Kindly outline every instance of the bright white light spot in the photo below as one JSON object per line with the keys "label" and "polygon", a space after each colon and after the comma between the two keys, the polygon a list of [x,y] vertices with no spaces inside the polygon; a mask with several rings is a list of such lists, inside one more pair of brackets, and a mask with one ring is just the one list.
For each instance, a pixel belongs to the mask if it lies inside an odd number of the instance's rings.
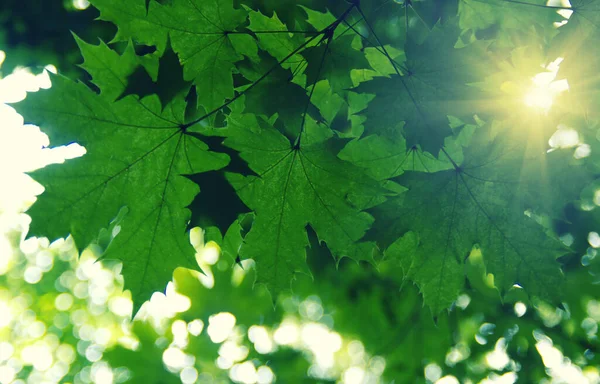
{"label": "bright white light spot", "polygon": [[219,356],[217,359],[216,364],[220,369],[225,370],[230,369],[233,365],[233,361],[230,360],[222,356]]}
{"label": "bright white light spot", "polygon": [[96,344],[104,346],[108,345],[111,340],[112,336],[112,331],[108,328],[100,328],[95,331],[94,337],[93,339]]}
{"label": "bright white light spot", "polygon": [[16,374],[15,370],[12,367],[4,365],[0,367],[0,382],[3,383],[13,383],[14,377],[15,379]]}
{"label": "bright white light spot", "polygon": [[192,245],[197,251],[201,251],[201,250],[204,246],[204,231],[202,228],[198,227],[193,227],[190,231],[190,241]]}
{"label": "bright white light spot", "polygon": [[48,369],[52,365],[53,361],[52,351],[50,349],[45,343],[41,342],[36,342],[35,344],[27,346],[21,350],[21,359],[25,364],[33,365],[36,370],[40,371],[44,371]]}
{"label": "bright white light spot", "polygon": [[521,317],[525,314],[527,310],[527,306],[522,302],[516,302],[514,306],[514,310],[515,314],[519,317]]}
{"label": "bright white light spot", "polygon": [[62,311],[66,311],[70,309],[73,304],[74,301],[72,295],[66,292],[58,295],[55,299],[55,306],[57,310]]}
{"label": "bright white light spot", "polygon": [[436,381],[435,384],[460,384],[457,378],[451,375],[447,375]]}
{"label": "bright white light spot", "polygon": [[532,83],[530,87],[525,93],[523,101],[527,106],[538,109],[546,113],[549,111],[553,104],[555,96],[569,89],[567,80],[561,79],[563,80],[554,81],[563,58],[558,58],[545,67],[546,71],[539,73],[532,77],[531,81]]}
{"label": "bright white light spot", "polygon": [[185,367],[180,373],[180,378],[183,384],[192,384],[197,382],[198,376],[198,371],[193,367]]}
{"label": "bright white light spot", "polygon": [[93,344],[92,344],[86,348],[85,352],[85,356],[88,361],[93,362],[97,362],[102,358],[103,354],[100,346]]}
{"label": "bright white light spot", "polygon": [[34,339],[40,338],[44,335],[46,331],[46,327],[44,323],[40,321],[36,321],[32,323],[27,327],[27,332],[30,337]]}
{"label": "bright white light spot", "polygon": [[445,362],[449,367],[453,367],[458,363],[466,359],[470,356],[470,351],[469,347],[465,344],[460,341],[456,346],[452,347],[446,355]]}
{"label": "bright white light spot", "polygon": [[87,9],[90,5],[90,2],[87,0],[73,0],[73,7],[78,10],[83,10]]}
{"label": "bright white light spot", "polygon": [[133,308],[133,303],[129,298],[121,296],[112,297],[108,303],[108,306],[111,312],[118,316],[127,316],[131,315]]}
{"label": "bright white light spot", "polygon": [[174,321],[171,327],[172,332],[174,340],[173,339],[174,344],[182,348],[188,345],[188,334],[187,325],[185,321],[179,319]]}
{"label": "bright white light spot", "polygon": [[12,323],[13,319],[13,313],[11,307],[5,302],[0,299],[0,329],[1,329],[8,326]]}
{"label": "bright white light spot", "polygon": [[328,327],[323,324],[317,323],[308,323],[303,325],[301,333],[301,338],[303,342],[311,351],[315,356],[315,360],[319,368],[329,368],[333,366],[334,362],[334,353],[340,349],[342,345],[342,341],[341,337],[338,333],[330,331]]}
{"label": "bright white light spot", "polygon": [[323,308],[321,304],[320,298],[316,296],[310,296],[300,304],[299,308],[299,312],[302,317],[307,318],[313,321],[318,321],[323,315]]}
{"label": "bright white light spot", "polygon": [[599,248],[600,246],[600,235],[596,232],[590,232],[588,235],[588,241],[591,246],[595,248]]}
{"label": "bright white light spot", "polygon": [[553,148],[571,148],[577,146],[581,143],[578,132],[575,130],[562,124],[561,123],[556,131],[549,140],[549,145]]}
{"label": "bright white light spot", "polygon": [[56,356],[58,360],[67,364],[71,364],[75,361],[76,355],[74,348],[69,344],[62,344],[57,348],[56,352]]}
{"label": "bright white light spot", "polygon": [[277,344],[282,345],[291,345],[297,342],[299,337],[299,333],[298,326],[294,323],[288,321],[284,321],[277,329],[274,334],[274,339]]}
{"label": "bright white light spot", "polygon": [[490,374],[487,378],[480,382],[480,384],[512,384],[516,381],[518,377],[516,373],[514,372],[508,372],[500,376],[494,373]]}
{"label": "bright white light spot", "polygon": [[6,55],[4,51],[0,50],[0,67],[4,61],[6,57]]}
{"label": "bright white light spot", "polygon": [[163,362],[170,368],[177,370],[183,369],[185,367],[192,366],[195,361],[195,357],[186,355],[182,350],[176,347],[168,347],[163,353]]}
{"label": "bright white light spot", "polygon": [[38,267],[43,271],[46,272],[50,270],[52,268],[53,264],[53,257],[51,252],[47,251],[42,251],[38,253],[37,253],[35,258],[35,262]]}
{"label": "bright white light spot", "polygon": [[347,346],[348,354],[351,358],[353,362],[358,363],[362,362],[363,358],[364,358],[365,350],[363,345],[360,341],[356,340],[352,340]]}
{"label": "bright white light spot", "polygon": [[223,313],[216,314],[209,317],[209,324],[207,330],[209,336],[214,343],[220,343],[226,340],[232,331],[235,325],[236,321],[235,316],[230,313],[226,312],[221,312]]}
{"label": "bright white light spot", "polygon": [[486,354],[486,361],[489,367],[496,370],[501,370],[509,364],[510,360],[508,355],[506,352],[506,341],[502,336],[496,343],[495,347],[493,351]]}
{"label": "bright white light spot", "polygon": [[143,317],[148,315],[156,321],[167,318],[173,318],[177,312],[178,313],[187,311],[191,306],[191,301],[187,296],[179,294],[176,290],[172,282],[168,282],[165,294],[158,292],[153,293],[150,301],[145,303],[137,316]]}
{"label": "bright white light spot", "polygon": [[242,345],[239,345],[233,341],[225,341],[219,349],[219,356],[226,359],[232,363],[241,361],[245,359],[248,355],[249,351],[247,347]]}
{"label": "bright white light spot", "polygon": [[262,366],[258,368],[257,373],[258,381],[257,379],[258,384],[268,384],[272,383],[275,379],[274,373],[273,372],[270,367],[266,366]]}
{"label": "bright white light spot", "polygon": [[91,374],[93,382],[97,384],[113,384],[113,373],[111,369],[106,362],[97,362],[92,365]]}
{"label": "bright white light spot", "polygon": [[250,340],[254,343],[255,348],[258,353],[265,354],[272,352],[274,349],[274,344],[266,328],[262,326],[255,326],[250,327],[248,331],[248,336]]}
{"label": "bright white light spot", "polygon": [[457,298],[456,302],[456,306],[464,310],[469,305],[471,300],[469,296],[466,294],[462,294]]}
{"label": "bright white light spot", "polygon": [[384,358],[380,356],[375,356],[370,359],[369,363],[370,371],[379,376],[383,374],[384,370],[385,370],[386,362]]}
{"label": "bright white light spot", "polygon": [[27,283],[32,284],[37,284],[41,279],[43,274],[41,269],[39,267],[35,266],[31,266],[27,267],[24,273],[24,279]]}
{"label": "bright white light spot", "polygon": [[362,368],[358,367],[350,367],[344,372],[343,377],[343,383],[346,384],[362,384],[365,377],[365,372]]}
{"label": "bright white light spot", "polygon": [[543,88],[544,87],[535,86],[531,87],[529,91],[525,95],[524,101],[527,106],[539,108],[543,110],[548,111],[553,103],[553,95],[548,92],[548,90]]}
{"label": "bright white light spot", "polygon": [[203,262],[210,265],[213,265],[218,261],[219,257],[219,250],[218,246],[215,246],[216,244],[210,241],[204,249],[202,257]]}
{"label": "bright white light spot", "polygon": [[574,157],[577,159],[579,159],[587,157],[591,154],[591,148],[589,144],[582,144],[575,150]]}
{"label": "bright white light spot", "polygon": [[8,342],[0,342],[0,362],[2,362],[8,360],[13,355],[14,351],[14,347]]}
{"label": "bright white light spot", "polygon": [[198,336],[202,331],[204,327],[204,325],[203,321],[199,319],[196,319],[187,324],[189,325],[187,327],[189,333],[194,336]]}
{"label": "bright white light spot", "polygon": [[257,383],[258,379],[257,372],[254,366],[251,362],[247,361],[241,364],[237,364],[232,367],[230,373],[230,378],[234,381],[240,383],[248,384],[252,384]]}

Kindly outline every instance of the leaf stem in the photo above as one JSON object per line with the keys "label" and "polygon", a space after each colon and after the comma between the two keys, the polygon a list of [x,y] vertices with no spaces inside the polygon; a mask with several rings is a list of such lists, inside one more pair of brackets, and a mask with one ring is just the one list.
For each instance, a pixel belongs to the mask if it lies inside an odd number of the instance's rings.
{"label": "leaf stem", "polygon": [[299,133],[295,141],[297,142],[294,145],[294,149],[300,149],[301,138],[304,131],[306,121],[306,117],[312,96],[316,87],[316,85],[319,80],[320,75],[325,62],[326,57],[329,49],[329,45],[331,41],[331,36],[329,36],[326,43],[325,47],[319,66],[317,73],[306,103],[300,127]]}

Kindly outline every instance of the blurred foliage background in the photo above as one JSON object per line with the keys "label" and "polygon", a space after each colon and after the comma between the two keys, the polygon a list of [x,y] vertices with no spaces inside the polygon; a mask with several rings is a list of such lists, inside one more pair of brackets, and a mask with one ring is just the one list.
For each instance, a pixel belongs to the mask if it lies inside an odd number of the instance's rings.
{"label": "blurred foliage background", "polygon": [[[119,262],[96,262],[118,229],[118,219],[100,235],[100,241],[79,253],[69,238],[52,241],[42,238],[26,238],[29,219],[25,212],[40,187],[22,173],[70,157],[68,148],[46,149],[47,141],[37,127],[23,126],[23,121],[9,106],[1,105],[0,120],[0,384],[9,383],[272,383],[488,383],[600,383],[598,324],[600,317],[599,269],[597,256],[600,195],[595,184],[582,191],[581,200],[567,210],[569,229],[554,227],[579,255],[568,261],[569,277],[565,302],[559,308],[529,299],[517,285],[502,304],[492,278],[486,274],[479,251],[474,248],[467,262],[469,294],[463,294],[449,313],[433,319],[414,286],[404,282],[400,266],[383,259],[376,272],[372,267],[343,260],[338,266],[313,237],[308,259],[317,275],[296,280],[293,294],[277,298],[274,308],[266,291],[252,288],[253,272],[251,264],[234,265],[221,258],[217,244],[204,242],[205,232],[197,227],[190,232],[199,264],[207,274],[178,269],[164,293],[155,293],[133,320],[129,292],[124,292]],[[69,76],[84,77],[75,65],[82,61],[69,29],[87,41],[110,41],[116,30],[110,24],[94,20],[99,14],[84,0],[4,0],[0,5],[0,97],[4,103],[24,97],[24,92],[51,86],[46,71],[58,69]]]}

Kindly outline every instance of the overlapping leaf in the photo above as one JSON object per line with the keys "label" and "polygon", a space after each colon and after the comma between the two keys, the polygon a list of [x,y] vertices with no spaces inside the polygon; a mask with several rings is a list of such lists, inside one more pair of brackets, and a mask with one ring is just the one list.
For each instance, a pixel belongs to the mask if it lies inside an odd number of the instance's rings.
{"label": "overlapping leaf", "polygon": [[405,121],[404,132],[409,146],[419,145],[428,152],[436,153],[442,146],[445,137],[452,133],[447,121],[449,115],[467,118],[475,114],[482,109],[482,95],[477,89],[467,85],[484,79],[481,70],[487,61],[484,50],[485,44],[477,42],[461,48],[455,48],[460,30],[455,24],[448,23],[443,26],[437,25],[429,36],[421,45],[411,40],[406,44],[406,63],[393,63],[400,71],[389,78],[379,77],[358,86],[355,90],[362,93],[368,93],[377,95],[365,112],[367,131],[372,133],[379,132],[395,140],[400,134],[399,123]]}
{"label": "overlapping leaf", "polygon": [[243,58],[242,54],[252,57],[256,56],[256,44],[249,34],[236,32],[236,28],[240,27],[246,20],[246,11],[233,8],[232,0],[214,0],[210,1],[192,0],[175,0],[165,5],[150,1],[148,10],[142,0],[124,2],[119,0],[96,0],[92,3],[100,9],[102,18],[113,22],[119,26],[119,38],[133,38],[138,42],[158,46],[160,51],[164,49],[169,37],[174,50],[178,55],[184,69],[184,80],[193,80],[198,87],[198,101],[208,109],[213,109],[221,105],[225,99],[233,96],[233,85],[232,74],[235,63]]}
{"label": "overlapping leaf", "polygon": [[[407,192],[377,208],[376,216],[380,221],[375,233],[385,245],[394,242],[387,250],[388,257],[400,258],[407,276],[418,284],[427,303],[436,314],[450,305],[462,290],[465,277],[464,262],[474,245],[478,245],[481,249],[488,271],[493,274],[496,285],[503,293],[515,284],[521,285],[531,294],[551,300],[559,296],[563,276],[556,258],[567,253],[567,249],[543,229],[526,211],[534,205],[546,207],[552,201],[574,199],[573,190],[565,189],[543,190],[564,182],[564,169],[545,168],[555,155],[532,150],[525,141],[507,142],[506,136],[492,138],[485,128],[479,128],[470,146],[465,149],[465,158],[462,164],[455,164],[452,169],[431,173],[409,171],[392,180],[408,188]],[[399,235],[414,230],[418,236],[418,246],[404,238],[394,241]],[[532,202],[532,194],[543,202]],[[579,180],[578,187],[585,185],[585,180]]]}

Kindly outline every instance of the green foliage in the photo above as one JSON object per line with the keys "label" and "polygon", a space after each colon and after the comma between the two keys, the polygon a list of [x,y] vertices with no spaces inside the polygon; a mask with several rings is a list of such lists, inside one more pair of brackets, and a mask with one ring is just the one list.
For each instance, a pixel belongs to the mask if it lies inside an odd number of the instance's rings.
{"label": "green foliage", "polygon": [[[346,257],[380,267],[389,261],[398,266],[396,274],[415,283],[435,318],[452,306],[467,281],[469,257],[474,248],[481,251],[483,269],[492,275],[495,286],[505,298],[516,283],[530,295],[556,303],[561,300],[571,252],[557,237],[571,230],[563,215],[597,174],[596,152],[586,157],[559,145],[551,151],[548,141],[560,124],[567,124],[596,146],[596,136],[583,133],[598,120],[597,76],[587,56],[598,41],[596,1],[575,1],[571,21],[557,30],[552,23],[561,20],[556,7],[512,1],[359,1],[302,2],[301,7],[278,2],[207,0],[136,1],[93,0],[103,19],[119,28],[113,40],[127,45],[91,45],[77,39],[94,87],[53,75],[53,87],[15,106],[26,120],[43,127],[54,146],[77,142],[86,147],[87,155],[31,174],[47,189],[32,209],[32,234],[61,237],[71,233],[79,247],[90,243],[123,207],[128,211],[104,257],[122,260],[126,288],[131,289],[136,310],[155,290],[162,290],[176,267],[194,268],[193,252],[185,231],[192,216],[219,225],[213,236],[234,261],[250,257],[256,261],[256,282],[267,286],[274,300],[289,288],[297,273],[315,273],[306,264],[309,227],[337,262]],[[507,70],[530,73],[513,59],[532,46],[535,52],[559,52],[565,59],[558,76],[574,77],[573,89],[549,111],[531,109],[506,97],[507,90],[531,85],[510,83]],[[154,46],[157,51],[143,55],[135,52],[142,46]],[[547,56],[539,69],[557,57]],[[214,188],[224,194],[202,192]],[[221,211],[207,209],[217,203]]]}

